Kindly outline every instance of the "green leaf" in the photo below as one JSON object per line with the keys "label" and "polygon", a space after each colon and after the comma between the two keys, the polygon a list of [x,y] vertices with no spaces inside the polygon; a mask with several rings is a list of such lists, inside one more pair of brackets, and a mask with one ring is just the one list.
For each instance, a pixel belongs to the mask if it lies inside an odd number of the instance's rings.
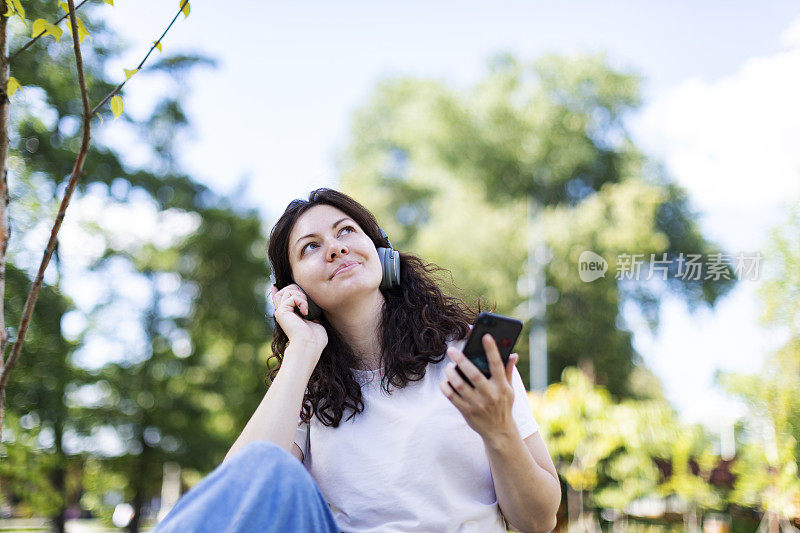
{"label": "green leaf", "polygon": [[25,21],[25,10],[20,1],[21,0],[12,0],[16,13],[21,19],[24,23]]}
{"label": "green leaf", "polygon": [[90,35],[89,31],[87,30],[81,19],[76,17],[77,22],[78,26],[80,41],[81,43],[83,40],[83,38]]}
{"label": "green leaf", "polygon": [[13,77],[9,77],[7,83],[7,92],[8,96],[13,95],[16,91],[18,89],[22,90],[22,86],[19,83],[17,79]]}
{"label": "green leaf", "polygon": [[[81,20],[81,19],[76,17],[78,29],[79,42],[82,43],[86,36],[90,35],[88,31]],[[72,32],[70,20],[66,18],[66,23],[70,33]]]}
{"label": "green leaf", "polygon": [[63,34],[63,30],[59,27],[55,25],[48,22],[45,26],[48,33],[53,36],[56,40],[58,42]]}
{"label": "green leaf", "polygon": [[47,22],[44,18],[40,18],[35,20],[32,24],[32,32],[31,36],[35,38],[36,37],[43,33],[46,33],[46,28]]}
{"label": "green leaf", "polygon": [[37,37],[41,34],[48,35],[52,35],[58,42],[63,34],[63,30],[57,26],[48,22],[44,19],[40,18],[35,20],[32,25],[32,37]]}
{"label": "green leaf", "polygon": [[115,95],[110,102],[110,106],[113,113],[115,117],[115,119],[121,115],[123,111],[123,101],[120,95]]}

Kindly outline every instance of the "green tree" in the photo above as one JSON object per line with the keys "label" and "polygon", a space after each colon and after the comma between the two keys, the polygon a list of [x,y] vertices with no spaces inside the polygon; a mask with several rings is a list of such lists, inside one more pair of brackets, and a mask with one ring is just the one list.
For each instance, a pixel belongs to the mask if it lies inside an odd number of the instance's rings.
{"label": "green tree", "polygon": [[[221,291],[228,290],[234,297],[207,303],[185,294],[186,316],[167,316],[157,307],[141,313],[152,369],[139,359],[143,353],[129,354],[130,359],[90,372],[76,365],[71,355],[84,339],[103,335],[97,319],[116,302],[105,302],[87,316],[87,328],[77,342],[65,340],[59,327],[70,304],[42,289],[42,306],[36,307],[29,338],[17,368],[18,378],[9,382],[9,415],[24,422],[4,444],[7,456],[4,486],[48,486],[50,490],[23,491],[24,502],[34,514],[53,516],[58,530],[63,528],[63,504],[67,497],[63,474],[65,466],[79,461],[89,474],[84,487],[84,503],[103,512],[104,494],[91,492],[119,486],[120,474],[126,479],[124,496],[138,504],[158,494],[162,460],[177,460],[191,468],[209,471],[222,457],[235,436],[242,413],[230,414],[233,399],[251,413],[263,390],[264,364],[258,362],[267,336],[263,321],[263,288],[267,272],[259,253],[266,248],[255,213],[240,213],[178,170],[175,160],[176,141],[188,123],[180,103],[186,88],[185,74],[195,66],[214,62],[186,54],[162,57],[139,75],[171,78],[174,87],[143,122],[125,116],[126,126],[147,138],[153,157],[139,168],[124,164],[119,154],[98,141],[91,144],[76,193],[78,198],[99,198],[108,208],[149,202],[161,214],[191,214],[200,219],[200,231],[225,223],[236,231],[234,238],[211,238],[201,233],[169,251],[137,242],[133,254],[97,222],[88,221],[84,229],[102,244],[92,274],[123,287],[139,271],[153,279],[152,259],[165,275],[206,276]],[[37,267],[40,252],[26,249],[26,237],[47,228],[56,211],[56,202],[63,178],[73,164],[80,136],[81,105],[73,82],[70,48],[41,38],[23,53],[14,56],[13,72],[24,85],[27,98],[16,102],[11,124],[10,163],[16,206],[9,258],[20,270],[9,264],[9,318],[18,320],[22,301]],[[107,72],[106,62],[120,52],[90,4],[80,13],[93,37],[83,45],[89,97],[94,103],[116,87]],[[172,349],[176,337],[209,334],[202,329],[219,321],[222,315],[232,327],[215,340],[232,349],[219,355],[238,361],[230,366],[243,381],[226,380],[228,366],[205,350],[186,358],[191,366],[208,366],[209,381],[187,382],[181,371],[190,369]],[[84,466],[85,452],[67,451],[61,444],[66,433],[90,447],[96,431],[108,428],[133,434],[120,458],[95,457]],[[53,18],[57,8],[54,2],[26,2],[27,16]],[[20,49],[30,29],[19,25],[10,29],[11,50]],[[33,435],[53,435],[52,444],[42,448]],[[202,309],[203,319],[194,324],[186,324],[192,312]],[[227,244],[224,263],[212,245]],[[127,279],[105,266],[112,263],[126,271]],[[37,457],[38,470],[24,467],[31,457]],[[146,408],[157,397],[160,411]],[[200,297],[206,297],[208,289],[201,286]],[[210,244],[205,248],[196,244],[203,239]],[[189,340],[187,346],[203,345]],[[93,396],[88,404],[81,397]]]}
{"label": "green tree", "polygon": [[[397,79],[381,82],[367,102],[354,114],[351,141],[340,163],[343,187],[374,211],[399,249],[411,250],[449,268],[466,295],[488,295],[498,303],[498,312],[527,318],[527,297],[518,285],[526,277],[527,205],[530,198],[543,207],[538,221],[550,252],[545,271],[549,298],[546,315],[550,383],[558,379],[563,369],[587,358],[593,361],[599,380],[615,395],[648,394],[631,386],[631,375],[648,373],[633,346],[620,308],[626,301],[638,305],[654,328],[658,324],[659,301],[666,289],[677,292],[691,306],[712,303],[731,286],[732,270],[728,264],[719,280],[703,272],[698,280],[679,278],[680,254],[711,254],[720,251],[700,233],[685,193],[637,149],[625,129],[625,118],[640,105],[639,76],[611,69],[603,56],[577,57],[546,56],[530,65],[522,65],[509,54],[492,60],[489,73],[472,88],[459,91],[434,80]],[[616,256],[625,253],[669,259],[669,277],[663,281],[616,281]],[[577,263],[582,250],[594,250],[611,263],[606,277],[590,284],[579,281]],[[520,371],[527,380],[528,323],[518,346],[521,356]]]}
{"label": "green tree", "polygon": [[[544,394],[531,394],[533,408],[537,415],[542,433],[562,479],[566,482],[570,524],[581,529],[592,529],[591,523],[594,519],[588,511],[594,508],[614,509],[618,516],[624,516],[630,504],[639,498],[654,495],[679,497],[686,505],[686,530],[698,529],[697,509],[721,508],[724,500],[708,482],[709,474],[719,458],[710,451],[710,440],[698,426],[687,427],[680,423],[673,408],[663,399],[627,399],[616,403],[605,388],[594,383],[592,377],[577,368],[569,367],[564,370],[561,382],[550,385]],[[663,477],[656,461],[668,465],[668,474]],[[625,521],[615,521],[615,530],[625,530]],[[692,460],[697,464],[698,472],[693,471]]]}
{"label": "green tree", "polygon": [[603,466],[600,485],[593,496],[593,501],[598,507],[615,510],[617,517],[624,518],[615,520],[615,530],[627,530],[627,521],[624,517],[629,505],[639,498],[656,494],[662,479],[656,460],[670,461],[673,443],[680,438],[680,429],[675,411],[664,399],[635,400],[627,399],[613,407],[611,415],[613,421],[608,428],[618,434],[620,446],[609,457]]}
{"label": "green tree", "polygon": [[585,496],[591,497],[601,477],[603,463],[611,457],[615,450],[622,446],[621,435],[614,430],[613,401],[608,391],[601,387],[597,387],[579,368],[569,367],[564,370],[561,382],[550,385],[543,395],[534,400],[534,410],[537,414],[543,438],[548,444],[548,449],[555,462],[558,473],[567,485],[567,500],[570,524],[586,525],[591,518],[585,514],[587,507],[584,501]]}
{"label": "green tree", "polygon": [[[40,294],[41,305],[35,309],[33,324],[19,364],[17,379],[11,381],[6,393],[14,420],[10,435],[4,437],[4,456],[0,462],[0,477],[3,481],[0,498],[23,500],[27,505],[28,513],[54,517],[56,528],[63,527],[63,511],[67,500],[66,479],[69,464],[75,460],[66,454],[64,442],[73,412],[63,400],[70,384],[86,382],[90,379],[88,373],[69,364],[75,345],[64,338],[61,329],[62,318],[72,304],[57,289],[48,285],[43,288]],[[13,266],[8,264],[6,272],[8,287],[6,302],[7,318],[19,321],[26,294],[27,279],[24,273]],[[48,442],[52,453],[43,453],[38,442]]]}
{"label": "green tree", "polygon": [[[681,434],[673,440],[670,459],[671,475],[659,488],[659,493],[665,496],[676,495],[687,506],[684,515],[684,530],[695,533],[700,531],[700,521],[698,517],[698,510],[707,509],[721,509],[723,502],[719,495],[707,481],[711,470],[719,458],[710,449],[710,444],[701,427],[697,426],[681,428]],[[693,471],[690,462],[691,458],[696,460],[698,471],[697,475]]]}

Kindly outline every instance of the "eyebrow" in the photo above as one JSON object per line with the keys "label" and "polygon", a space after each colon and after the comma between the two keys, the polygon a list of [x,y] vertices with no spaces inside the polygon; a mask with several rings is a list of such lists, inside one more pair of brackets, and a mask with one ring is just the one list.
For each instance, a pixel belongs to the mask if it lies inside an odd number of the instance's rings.
{"label": "eyebrow", "polygon": [[[296,246],[304,239],[311,237],[319,236],[315,233],[310,233],[299,238],[296,242]],[[344,221],[349,220],[353,221],[349,217],[345,217],[335,222],[331,225],[331,229],[333,229],[337,226]]]}

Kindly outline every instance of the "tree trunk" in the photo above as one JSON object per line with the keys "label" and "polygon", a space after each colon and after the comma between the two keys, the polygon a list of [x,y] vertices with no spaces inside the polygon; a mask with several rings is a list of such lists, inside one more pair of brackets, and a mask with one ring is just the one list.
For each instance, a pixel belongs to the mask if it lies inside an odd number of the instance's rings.
{"label": "tree trunk", "polygon": [[576,491],[567,483],[567,493],[568,515],[568,523],[573,524],[577,522],[580,513],[580,509],[577,504],[578,504]]}
{"label": "tree trunk", "polygon": [[133,510],[134,514],[132,519],[129,525],[129,529],[130,533],[138,533],[141,523],[141,512],[143,505],[144,497],[143,492],[141,488],[137,488],[134,498],[133,503]]}
{"label": "tree trunk", "polygon": [[769,533],[780,533],[780,526],[779,519],[776,512],[769,512],[768,525],[768,529]]}
{"label": "tree trunk", "polygon": [[52,528],[55,533],[65,533],[65,515],[66,501],[65,478],[65,469],[62,460],[59,458],[59,463],[53,472],[51,478],[54,489],[65,499],[59,510],[58,514],[51,518]]}

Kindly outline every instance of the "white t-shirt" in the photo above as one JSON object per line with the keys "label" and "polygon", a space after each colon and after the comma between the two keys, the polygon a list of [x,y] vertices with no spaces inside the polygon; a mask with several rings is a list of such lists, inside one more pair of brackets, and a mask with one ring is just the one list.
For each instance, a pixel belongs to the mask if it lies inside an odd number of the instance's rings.
{"label": "white t-shirt", "polygon": [[[429,363],[424,378],[399,389],[392,386],[389,396],[380,387],[381,370],[365,371],[353,370],[357,381],[361,383],[365,410],[346,422],[347,410],[338,428],[323,426],[315,416],[311,420],[310,443],[308,437],[308,423],[299,424],[294,441],[304,453],[304,464],[318,484],[330,507],[339,528],[347,532],[505,532],[504,522],[498,505],[485,446],[479,434],[469,427],[463,416],[438,387],[445,377],[444,368],[451,360],[446,356],[440,363]],[[514,368],[512,381],[515,393],[512,414],[522,439],[539,430],[518,370]]]}

